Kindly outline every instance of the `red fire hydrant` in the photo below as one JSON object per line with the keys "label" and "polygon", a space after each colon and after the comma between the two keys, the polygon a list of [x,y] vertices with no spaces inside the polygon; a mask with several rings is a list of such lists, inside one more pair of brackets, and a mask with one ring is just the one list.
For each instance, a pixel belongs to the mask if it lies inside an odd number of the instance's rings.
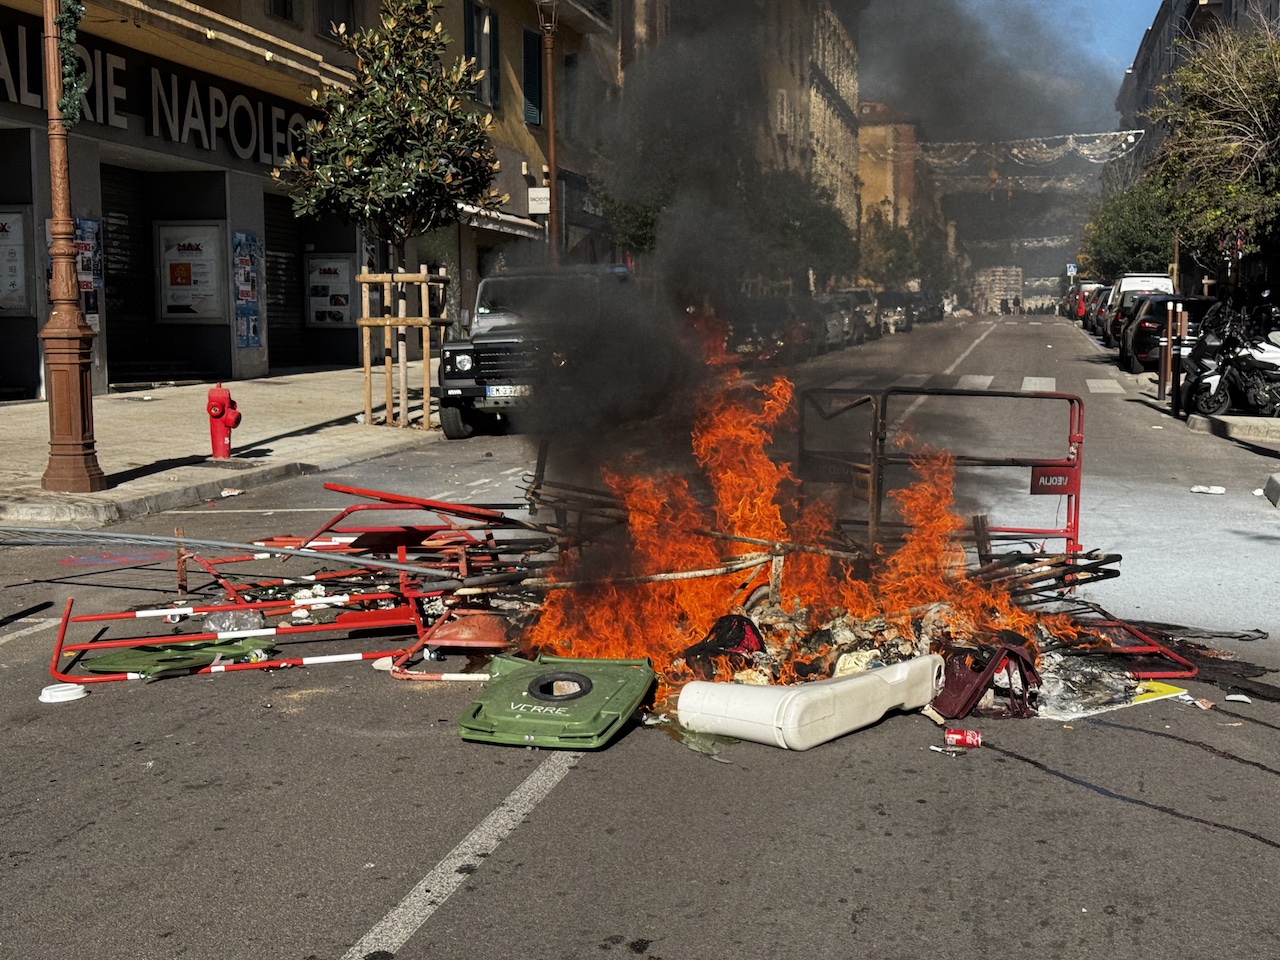
{"label": "red fire hydrant", "polygon": [[206,410],[209,417],[213,459],[230,459],[231,437],[231,430],[240,424],[241,416],[236,403],[231,397],[230,391],[219,383],[208,391]]}

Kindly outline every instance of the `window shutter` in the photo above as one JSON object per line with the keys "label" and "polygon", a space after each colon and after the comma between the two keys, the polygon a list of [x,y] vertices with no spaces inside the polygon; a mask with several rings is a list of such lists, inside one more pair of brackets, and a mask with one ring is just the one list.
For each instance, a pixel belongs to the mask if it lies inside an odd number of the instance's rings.
{"label": "window shutter", "polygon": [[477,57],[476,18],[475,3],[470,0],[465,0],[463,7],[464,35],[464,57],[469,59]]}
{"label": "window shutter", "polygon": [[500,107],[501,95],[501,68],[498,13],[496,9],[489,9],[490,53],[488,70],[489,100],[492,107],[496,109]]}
{"label": "window shutter", "polygon": [[542,125],[542,39],[540,35],[526,30],[523,36],[523,58],[524,118],[526,123],[534,125]]}

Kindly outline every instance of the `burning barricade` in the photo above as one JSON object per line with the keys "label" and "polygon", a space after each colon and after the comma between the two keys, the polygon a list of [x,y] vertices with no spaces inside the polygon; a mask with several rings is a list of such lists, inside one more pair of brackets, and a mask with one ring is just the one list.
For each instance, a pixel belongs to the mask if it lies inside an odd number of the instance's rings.
{"label": "burning barricade", "polygon": [[[584,659],[648,660],[655,670],[654,715],[675,714],[683,729],[804,749],[875,722],[890,711],[924,709],[940,721],[964,718],[973,712],[1019,717],[1035,716],[1044,654],[1055,650],[1054,668],[1078,654],[1162,658],[1169,651],[1103,617],[1094,624],[1063,612],[1034,611],[1026,598],[1061,597],[1115,557],[1013,554],[989,559],[971,569],[958,536],[966,524],[952,511],[954,463],[947,453],[923,451],[913,458],[916,481],[891,493],[907,531],[895,549],[858,544],[843,533],[834,509],[824,501],[803,499],[788,465],[768,455],[774,432],[792,411],[793,386],[780,378],[758,388],[731,382],[705,403],[692,431],[692,448],[701,476],[653,473],[635,464],[614,465],[602,472],[609,494],[543,483],[533,493],[562,514],[575,511],[619,521],[626,535],[612,539],[597,529],[588,545],[562,550],[559,563],[543,582],[546,600],[520,642],[525,653]],[[1163,676],[1194,676],[1194,667],[1170,654],[1175,670],[1158,670],[1147,660],[1101,670],[1111,701],[1135,696],[1145,671]],[[1054,690],[1081,692],[1055,673]]]}

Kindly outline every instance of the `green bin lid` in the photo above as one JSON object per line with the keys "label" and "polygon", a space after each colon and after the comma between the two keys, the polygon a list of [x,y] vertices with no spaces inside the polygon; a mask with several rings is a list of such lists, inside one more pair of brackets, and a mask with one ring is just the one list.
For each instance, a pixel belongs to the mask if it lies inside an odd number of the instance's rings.
{"label": "green bin lid", "polygon": [[610,741],[633,714],[656,678],[648,660],[592,659],[562,658],[542,655],[533,661],[507,655],[494,656],[490,669],[490,678],[481,696],[468,706],[458,724],[463,739],[500,744],[573,749],[595,749]]}

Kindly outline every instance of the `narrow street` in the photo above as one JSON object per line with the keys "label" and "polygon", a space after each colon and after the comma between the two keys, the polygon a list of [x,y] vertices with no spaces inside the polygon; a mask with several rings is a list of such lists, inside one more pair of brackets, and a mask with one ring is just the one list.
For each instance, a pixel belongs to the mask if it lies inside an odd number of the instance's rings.
{"label": "narrow street", "polygon": [[[633,727],[606,749],[588,755],[464,743],[455,724],[479,684],[398,683],[362,663],[98,685],[84,701],[42,705],[55,619],[68,595],[87,611],[162,605],[173,593],[172,557],[149,552],[20,548],[0,552],[0,596],[26,618],[0,626],[0,752],[6,768],[0,952],[29,960],[139,958],[587,958],[604,954],[660,958],[970,958],[996,950],[1010,957],[1150,958],[1173,936],[1185,956],[1269,956],[1280,952],[1280,928],[1255,908],[1277,875],[1280,839],[1269,812],[1280,792],[1280,707],[1270,702],[1226,703],[1221,689],[1192,681],[1187,688],[1217,705],[1206,712],[1170,699],[1072,723],[971,719],[985,745],[958,758],[930,752],[942,732],[920,714],[898,715],[803,754],[739,742],[712,759],[651,728]],[[1266,630],[1269,640],[1213,644],[1276,670],[1280,665],[1274,553],[1280,514],[1254,492],[1276,468],[1276,453],[1190,432],[1157,404],[1147,377],[1120,373],[1107,354],[1069,320],[1031,316],[947,321],[812,360],[795,372],[798,388],[1038,390],[1079,395],[1085,401],[1081,544],[1123,557],[1120,578],[1087,587],[1087,597],[1119,616],[1229,631]],[[517,503],[537,448],[528,436],[480,436],[418,449],[122,525],[135,532],[245,541],[270,533],[306,534],[349,499],[321,487],[329,482],[474,503]],[[1019,401],[910,397],[894,420],[915,439],[954,451],[1046,449],[1065,428]],[[1028,497],[1025,469],[1012,478],[984,470],[957,484],[957,511],[1008,523],[1058,509],[1057,497]],[[1227,487],[1221,497],[1191,493],[1206,483]]]}

